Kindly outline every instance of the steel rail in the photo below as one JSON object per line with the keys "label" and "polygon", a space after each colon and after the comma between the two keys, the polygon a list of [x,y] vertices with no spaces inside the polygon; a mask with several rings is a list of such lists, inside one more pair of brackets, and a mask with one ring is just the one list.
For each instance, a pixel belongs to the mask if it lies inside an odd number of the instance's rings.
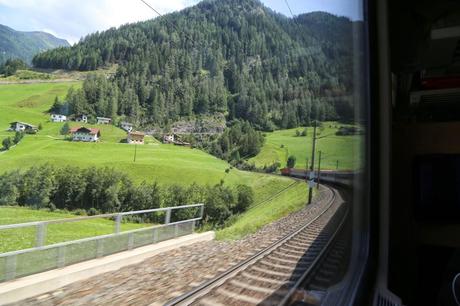
{"label": "steel rail", "polygon": [[349,213],[349,209],[347,208],[342,219],[340,223],[337,227],[333,234],[317,256],[316,256],[314,260],[311,264],[307,269],[288,292],[281,302],[280,301],[279,306],[283,306],[287,304],[290,299],[297,289],[302,286],[302,285],[305,280],[316,266],[320,260],[324,258],[324,257],[330,249],[337,236],[343,228]]}
{"label": "steel rail", "polygon": [[323,210],[315,217],[307,223],[292,232],[287,234],[278,240],[249,258],[232,267],[226,271],[199,286],[184,294],[166,303],[165,306],[184,305],[189,305],[215,288],[221,285],[226,281],[264,257],[304,230],[326,213],[334,205],[336,198],[336,191],[331,188],[327,188],[332,192],[332,196],[326,208]]}

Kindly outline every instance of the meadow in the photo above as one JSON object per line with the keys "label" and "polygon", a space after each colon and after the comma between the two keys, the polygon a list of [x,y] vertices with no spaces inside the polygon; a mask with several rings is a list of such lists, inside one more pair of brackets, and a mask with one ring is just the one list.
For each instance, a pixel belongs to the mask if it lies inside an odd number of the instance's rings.
{"label": "meadow", "polygon": [[[301,133],[306,128],[300,127],[298,128],[288,129],[265,133],[265,143],[260,153],[248,161],[254,162],[257,167],[261,167],[279,162],[282,168],[286,166],[288,156],[292,155],[296,157],[296,168],[305,168],[307,162],[311,157],[313,131],[313,127],[307,127],[307,136],[296,136],[296,129]],[[317,136],[316,151],[322,151],[321,166],[322,169],[335,169],[344,170],[357,169],[361,167],[362,153],[362,135],[340,136],[336,135],[337,130],[342,126],[347,126],[336,122],[324,122],[321,128],[317,128]],[[315,165],[317,168],[318,156],[317,154]]]}
{"label": "meadow", "polygon": [[[107,219],[97,219],[86,220],[77,222],[52,224],[48,226],[45,244],[51,244],[101,235],[114,233],[115,225],[114,221]],[[0,225],[22,223],[37,221],[53,220],[79,217],[73,214],[61,212],[53,212],[20,207],[0,207]],[[33,226],[28,228],[0,230],[0,253],[33,247],[35,246],[36,232],[36,228]],[[141,228],[147,226],[151,226],[151,224],[122,223],[121,230],[124,231]]]}
{"label": "meadow", "polygon": [[[299,183],[303,188],[290,188],[283,191],[290,194],[287,198],[281,196],[273,197],[294,182],[291,178],[243,171],[231,167],[228,163],[200,150],[160,143],[152,138],[148,138],[145,145],[133,146],[122,142],[126,137],[126,133],[119,128],[111,125],[84,125],[99,128],[101,132],[101,141],[97,143],[78,143],[69,141],[59,133],[64,123],[51,123],[47,112],[57,95],[63,100],[70,86],[82,86],[79,82],[67,82],[63,83],[47,83],[0,85],[0,139],[15,135],[7,130],[10,122],[21,121],[36,125],[41,124],[42,128],[36,135],[26,135],[20,143],[9,150],[0,153],[0,172],[26,168],[43,163],[50,163],[54,165],[72,165],[82,167],[112,167],[126,173],[136,182],[155,181],[162,185],[174,184],[189,185],[195,182],[202,185],[224,183],[230,185],[245,184],[251,187],[255,193],[254,205],[263,204],[257,207],[269,207],[262,214],[269,215],[275,206],[277,211],[276,216],[284,215],[292,211],[292,205],[288,202],[291,197],[305,203],[307,194],[305,184]],[[256,226],[246,227],[244,231],[237,229],[238,234],[230,233],[228,237],[238,237],[253,231],[274,218],[261,218],[257,215],[251,215]],[[36,220],[34,212],[41,215],[41,212],[33,211],[17,222],[26,222]],[[72,121],[71,126],[81,125]],[[75,238],[81,237],[75,232]],[[222,238],[227,238],[223,233]]]}

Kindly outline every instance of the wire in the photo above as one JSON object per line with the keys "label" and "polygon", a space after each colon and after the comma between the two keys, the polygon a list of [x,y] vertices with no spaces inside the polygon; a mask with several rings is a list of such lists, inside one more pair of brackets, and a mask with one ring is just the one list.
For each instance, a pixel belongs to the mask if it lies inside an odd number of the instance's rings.
{"label": "wire", "polygon": [[160,13],[148,3],[146,1],[142,0],[139,1],[141,1],[147,6],[151,9],[161,17],[162,17],[164,16]]}
{"label": "wire", "polygon": [[[167,23],[178,32],[182,32],[183,36],[188,40],[192,42],[195,47],[200,44],[197,42],[187,34],[179,29],[174,23],[170,22],[167,18],[163,18],[166,22]],[[160,17],[166,17],[163,15],[151,5],[144,0],[139,0],[152,10]],[[204,45],[201,45],[201,47],[205,48]],[[174,43],[173,41],[170,42]]]}
{"label": "wire", "polygon": [[456,304],[460,306],[460,302],[458,298],[457,297],[455,289],[455,284],[457,280],[458,277],[460,277],[460,273],[458,273],[454,278],[452,282],[452,291]]}
{"label": "wire", "polygon": [[292,11],[288,2],[288,0],[285,0],[285,2],[293,18],[295,18],[295,17]]}

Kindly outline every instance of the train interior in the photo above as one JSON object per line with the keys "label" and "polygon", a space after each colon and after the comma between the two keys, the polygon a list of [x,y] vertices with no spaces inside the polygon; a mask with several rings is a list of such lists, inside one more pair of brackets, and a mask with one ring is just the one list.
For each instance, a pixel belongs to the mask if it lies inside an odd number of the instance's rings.
{"label": "train interior", "polygon": [[399,297],[404,305],[460,305],[456,299],[460,297],[460,276],[455,283],[454,278],[460,271],[460,2],[447,0],[431,1],[426,0],[406,1],[393,0],[388,2],[388,15],[389,67],[391,74],[391,136],[390,201],[388,273],[388,289]]}

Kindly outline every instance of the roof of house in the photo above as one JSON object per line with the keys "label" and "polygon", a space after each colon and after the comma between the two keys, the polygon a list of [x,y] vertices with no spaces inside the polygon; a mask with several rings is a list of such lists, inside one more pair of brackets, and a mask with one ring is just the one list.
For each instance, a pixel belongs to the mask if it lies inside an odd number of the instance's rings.
{"label": "roof of house", "polygon": [[57,116],[66,116],[66,115],[54,113],[51,113],[51,116],[54,116],[52,115]]}
{"label": "roof of house", "polygon": [[33,127],[31,128],[36,128],[36,126],[34,126],[34,125],[22,122],[17,121],[15,122],[11,122],[10,125],[17,124],[17,123],[22,124],[26,126]]}
{"label": "roof of house", "polygon": [[124,125],[133,126],[133,124],[128,122],[121,122],[121,125]]}
{"label": "roof of house", "polygon": [[101,117],[97,117],[96,116],[97,120],[111,120],[111,118]]}
{"label": "roof of house", "polygon": [[74,127],[70,129],[70,133],[73,133],[71,134],[78,132],[85,133],[93,135],[96,135],[100,133],[100,130],[96,128],[77,127],[76,127]]}
{"label": "roof of house", "polygon": [[133,131],[129,133],[129,135],[140,136],[145,136],[145,133],[137,131]]}

